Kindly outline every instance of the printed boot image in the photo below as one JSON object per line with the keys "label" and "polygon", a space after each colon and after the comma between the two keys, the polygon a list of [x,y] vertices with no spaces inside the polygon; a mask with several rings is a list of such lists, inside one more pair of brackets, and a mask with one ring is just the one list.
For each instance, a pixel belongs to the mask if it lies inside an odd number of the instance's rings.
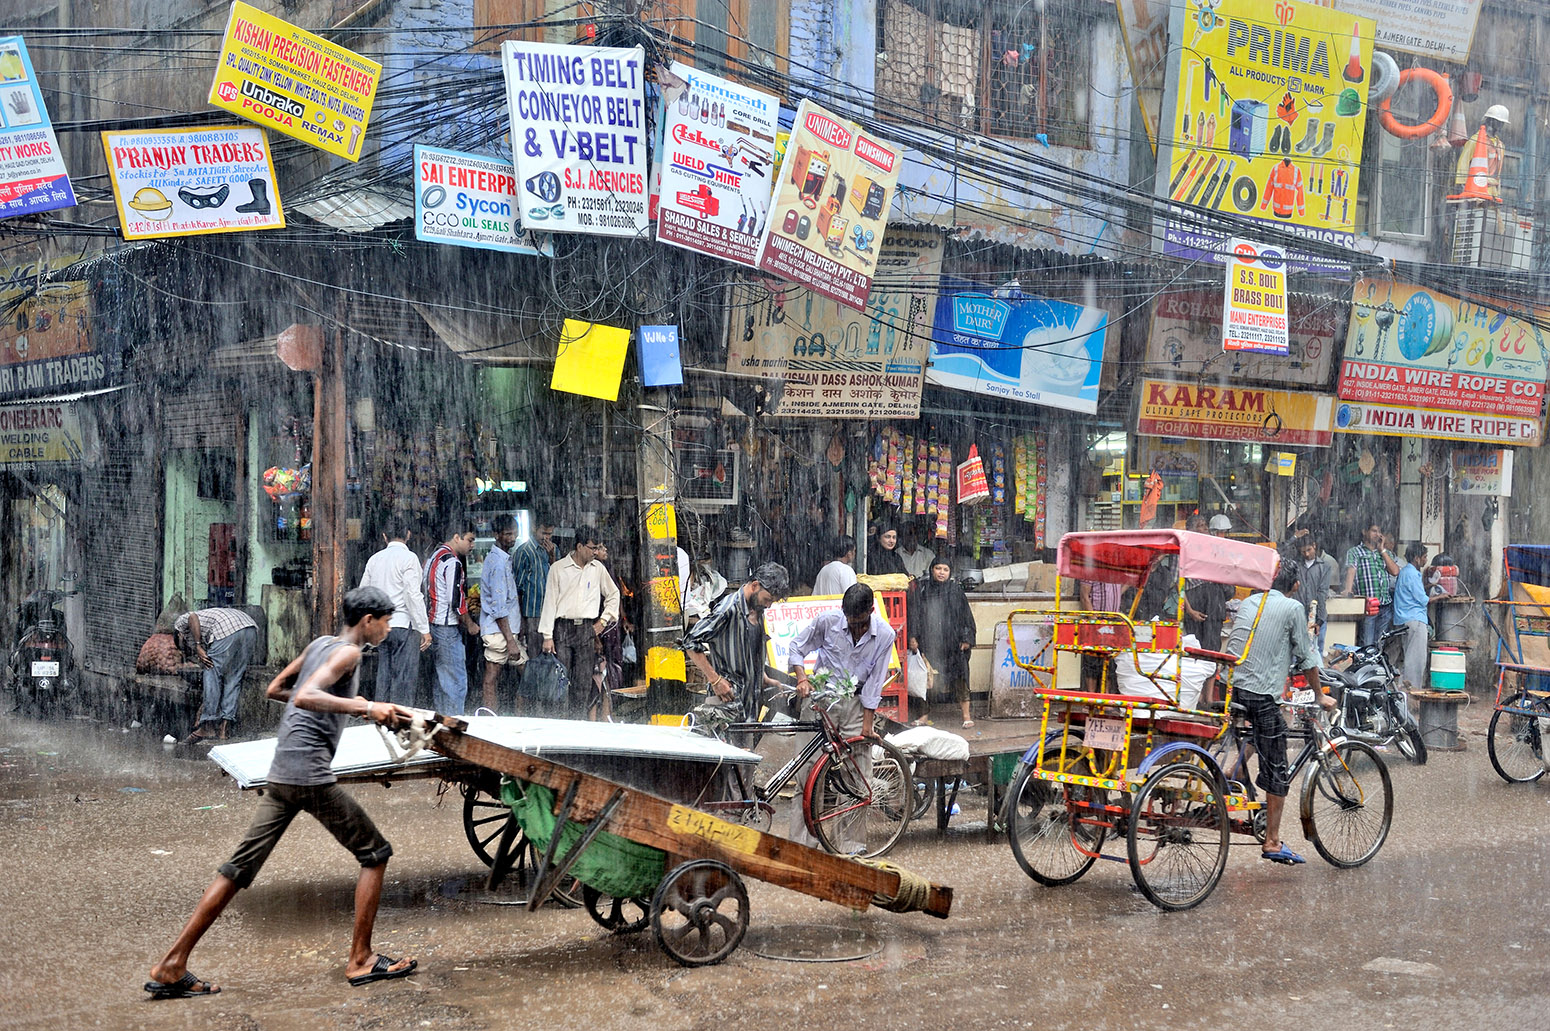
{"label": "printed boot image", "polygon": [[1318,118],[1309,118],[1304,138],[1296,144],[1295,149],[1299,154],[1304,154],[1314,147],[1317,141],[1319,122]]}
{"label": "printed boot image", "polygon": [[271,211],[270,203],[267,198],[267,181],[260,179],[250,180],[247,184],[252,196],[250,201],[235,208],[236,212],[266,215]]}
{"label": "printed boot image", "polygon": [[1334,140],[1334,131],[1335,127],[1333,123],[1326,123],[1322,137],[1319,142],[1312,150],[1313,157],[1321,157],[1332,149]]}

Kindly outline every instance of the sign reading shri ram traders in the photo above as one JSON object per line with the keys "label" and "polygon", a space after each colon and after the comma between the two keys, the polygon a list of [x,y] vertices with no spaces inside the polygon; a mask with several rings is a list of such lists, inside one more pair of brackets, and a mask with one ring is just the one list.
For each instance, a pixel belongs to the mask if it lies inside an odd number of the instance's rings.
{"label": "sign reading shri ram traders", "polygon": [[77,203],[24,42],[18,37],[0,38],[0,218],[72,207]]}
{"label": "sign reading shri ram traders", "polygon": [[358,161],[381,72],[380,64],[237,0],[232,6],[209,97],[210,104],[354,162]]}
{"label": "sign reading shri ram traders", "polygon": [[632,237],[644,234],[648,226],[647,133],[644,112],[643,47],[619,48],[551,44],[508,40],[502,44],[502,59],[523,224],[529,230]]}
{"label": "sign reading shri ram traders", "polygon": [[185,130],[146,130],[101,133],[124,239],[158,238],[279,228],[286,225],[278,195],[274,190],[274,165],[264,130],[246,125]]}
{"label": "sign reading shri ram traders", "polygon": [[[1157,191],[1176,204],[1266,222],[1304,238],[1353,247],[1358,180],[1372,72],[1371,54],[1374,26],[1372,20],[1292,0],[1184,0],[1172,6],[1169,54],[1173,55],[1159,136]],[[1163,223],[1160,244],[1165,254],[1220,262],[1227,246],[1220,235],[1171,218]],[[1323,268],[1330,265],[1292,255],[1292,262]]]}

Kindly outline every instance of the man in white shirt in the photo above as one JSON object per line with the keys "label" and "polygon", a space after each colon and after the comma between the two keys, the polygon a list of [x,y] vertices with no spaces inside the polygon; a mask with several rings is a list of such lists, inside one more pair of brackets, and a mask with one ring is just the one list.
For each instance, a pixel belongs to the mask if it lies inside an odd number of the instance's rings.
{"label": "man in white shirt", "polygon": [[900,548],[900,555],[907,573],[912,579],[924,581],[928,576],[935,556],[933,550],[921,542],[922,533],[912,524],[906,524],[902,532],[903,542]]}
{"label": "man in white shirt", "polygon": [[383,534],[385,546],[368,560],[359,587],[374,587],[383,591],[395,605],[388,635],[376,649],[378,658],[374,699],[404,706],[414,706],[419,679],[419,654],[431,646],[431,637],[422,586],[422,569],[418,558],[406,545],[411,534],[403,517],[393,516],[388,519]]}
{"label": "man in white shirt", "polygon": [[857,577],[853,565],[856,554],[855,541],[849,537],[838,537],[831,549],[831,560],[820,569],[813,586],[813,595],[818,596],[843,595],[847,588],[857,583]]}
{"label": "man in white shirt", "polygon": [[549,566],[539,627],[543,651],[555,655],[566,668],[570,679],[570,701],[573,714],[601,711],[601,686],[594,677],[597,665],[598,648],[597,637],[619,618],[620,593],[602,563],[595,560],[600,538],[594,529],[582,528],[576,532],[574,551]]}

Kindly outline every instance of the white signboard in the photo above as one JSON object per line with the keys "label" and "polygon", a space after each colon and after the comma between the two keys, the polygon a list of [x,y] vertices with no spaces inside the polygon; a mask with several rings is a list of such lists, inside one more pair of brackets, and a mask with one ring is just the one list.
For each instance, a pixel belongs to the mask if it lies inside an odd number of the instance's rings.
{"label": "white signboard", "polygon": [[37,213],[73,206],[76,200],[25,44],[20,36],[0,38],[0,218]]}
{"label": "white signboard", "polygon": [[532,255],[552,253],[552,248],[540,248],[538,240],[521,228],[514,168],[504,160],[416,144],[414,151],[416,173],[415,212],[415,238],[426,242],[492,249]]}
{"label": "white signboard", "polygon": [[1461,64],[1468,59],[1482,0],[1336,0],[1335,7],[1343,12],[1373,19],[1376,23],[1375,47],[1382,49],[1393,49]]}
{"label": "white signboard", "polygon": [[523,227],[530,230],[633,237],[643,234],[648,224],[647,146],[643,80],[644,49],[561,45],[508,40],[502,44],[502,57]]}
{"label": "white signboard", "polygon": [[752,267],[757,265],[757,250],[772,196],[779,101],[772,96],[675,62],[664,84],[665,123],[658,228],[658,240]]}
{"label": "white signboard", "polygon": [[124,239],[158,238],[281,228],[286,224],[275,184],[274,166],[265,131],[258,127],[230,126],[197,129],[106,131],[101,134]]}
{"label": "white signboard", "polygon": [[[765,621],[768,638],[767,654],[770,666],[782,671],[789,669],[790,646],[800,632],[822,613],[841,610],[841,595],[817,597],[795,597],[770,605],[765,611]],[[889,669],[899,668],[897,640],[889,659]],[[875,614],[887,620],[879,592],[875,602]],[[804,664],[810,673],[815,669],[816,659],[810,656]]]}
{"label": "white signboard", "polygon": [[1248,351],[1284,355],[1289,354],[1289,330],[1287,309],[1286,264],[1279,249],[1261,247],[1245,239],[1235,238],[1230,243],[1226,266],[1222,343],[1224,352]]}
{"label": "white signboard", "polygon": [[1526,446],[1539,446],[1542,436],[1541,420],[1508,415],[1469,413],[1354,402],[1338,401],[1335,412],[1335,432],[1451,439]]}

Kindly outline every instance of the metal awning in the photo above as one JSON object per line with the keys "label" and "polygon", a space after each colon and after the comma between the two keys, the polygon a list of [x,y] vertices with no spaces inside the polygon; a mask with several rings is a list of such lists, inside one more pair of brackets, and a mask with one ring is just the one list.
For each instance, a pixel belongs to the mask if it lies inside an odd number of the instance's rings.
{"label": "metal awning", "polygon": [[[513,749],[561,761],[567,756],[606,756],[754,766],[761,761],[760,755],[681,728],[540,718],[468,716],[468,735]],[[396,741],[391,752],[376,726],[360,725],[345,728],[331,770],[342,780],[363,780],[408,769],[422,773],[439,765],[451,766],[453,761],[435,753],[421,752],[405,763],[398,762]],[[264,787],[277,743],[276,737],[213,747],[210,757],[244,789]]]}

